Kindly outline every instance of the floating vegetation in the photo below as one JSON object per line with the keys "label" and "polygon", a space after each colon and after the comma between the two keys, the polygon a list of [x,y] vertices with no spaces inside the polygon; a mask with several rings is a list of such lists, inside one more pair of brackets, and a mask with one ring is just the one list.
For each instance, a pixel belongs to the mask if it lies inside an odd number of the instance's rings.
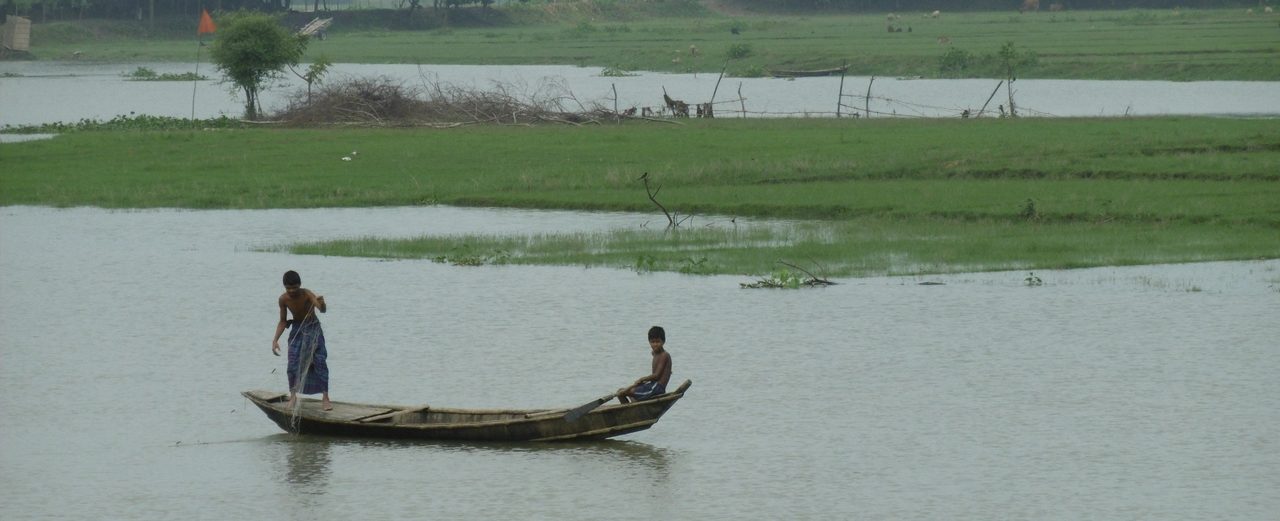
{"label": "floating vegetation", "polygon": [[799,274],[790,271],[786,269],[781,269],[752,283],[740,283],[740,286],[745,289],[758,289],[763,288],[786,289],[798,289],[802,284],[802,280]]}
{"label": "floating vegetation", "polygon": [[778,262],[797,271],[785,268],[776,271],[771,274],[752,283],[740,283],[740,288],[749,289],[771,288],[776,289],[797,289],[803,287],[823,287],[837,284],[826,279],[817,276],[804,269],[784,261]]}
{"label": "floating vegetation", "polygon": [[606,67],[601,71],[600,76],[605,77],[624,77],[639,76],[619,66],[609,66],[611,67]]}
{"label": "floating vegetation", "polygon": [[432,261],[438,263],[447,263],[456,266],[467,266],[474,267],[488,265],[499,265],[509,263],[511,257],[510,253],[504,250],[496,250],[484,253],[473,253],[469,252],[464,250],[460,253],[449,255],[441,255],[432,257]]}
{"label": "floating vegetation", "polygon": [[212,118],[192,120],[188,118],[142,115],[131,113],[127,115],[120,115],[105,121],[89,118],[70,123],[57,122],[44,124],[12,127],[2,127],[6,133],[23,134],[49,134],[91,131],[146,130],[190,130],[194,128],[203,129],[221,129],[244,128],[245,124],[241,121],[223,116]]}
{"label": "floating vegetation", "polygon": [[205,76],[194,73],[158,73],[150,68],[139,66],[134,71],[127,73],[121,75],[132,81],[187,81],[205,80],[209,79]]}
{"label": "floating vegetation", "polygon": [[1024,280],[1025,285],[1031,287],[1035,287],[1042,286],[1043,282],[1041,278],[1037,276],[1033,272],[1028,274],[1028,275]]}

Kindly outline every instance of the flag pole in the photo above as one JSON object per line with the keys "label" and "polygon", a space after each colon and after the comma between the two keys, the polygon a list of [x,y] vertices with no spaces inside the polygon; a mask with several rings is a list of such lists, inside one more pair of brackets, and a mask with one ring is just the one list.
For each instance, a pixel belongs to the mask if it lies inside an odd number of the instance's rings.
{"label": "flag pole", "polygon": [[196,128],[195,114],[196,94],[199,78],[200,48],[204,46],[202,36],[198,40],[198,44],[196,58],[195,73],[193,79],[193,90],[191,108],[191,122],[193,130]]}
{"label": "flag pole", "polygon": [[216,26],[206,9],[201,8],[200,20],[197,28],[198,42],[194,77],[193,80],[193,89],[191,109],[191,120],[193,131],[196,126],[195,111],[197,87],[200,80],[199,72],[200,56],[200,50],[204,45],[202,36],[206,33],[214,33],[216,30]]}

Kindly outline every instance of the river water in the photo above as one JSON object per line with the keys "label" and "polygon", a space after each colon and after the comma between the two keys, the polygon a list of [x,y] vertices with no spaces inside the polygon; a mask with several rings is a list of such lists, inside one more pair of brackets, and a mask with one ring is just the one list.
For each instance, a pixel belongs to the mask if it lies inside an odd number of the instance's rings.
{"label": "river water", "polygon": [[[1280,260],[1036,272],[1044,285],[1028,286],[1025,272],[855,279],[814,290],[743,290],[746,277],[635,273],[629,270],[568,267],[461,267],[429,262],[301,256],[262,250],[292,241],[342,237],[466,233],[531,233],[641,226],[649,215],[422,207],[414,208],[239,211],[110,210],[2,207],[0,222],[0,518],[7,519],[897,519],[1052,519],[1271,520],[1280,509],[1280,349]],[[665,325],[677,380],[694,380],[688,394],[654,428],[609,442],[562,445],[435,443],[330,439],[283,434],[238,393],[249,388],[285,390],[284,360],[269,354],[281,276],[289,268],[329,302],[326,323],[334,400],[469,407],[570,407],[587,401],[648,372],[647,327]]]}
{"label": "river water", "polygon": [[[618,108],[641,107],[660,108],[664,89],[674,97],[694,104],[715,99],[718,117],[740,117],[745,109],[748,117],[805,116],[835,117],[838,100],[843,100],[842,114],[870,111],[871,117],[958,117],[965,109],[977,114],[990,100],[987,115],[997,115],[999,105],[1008,105],[1009,93],[993,79],[936,80],[855,77],[839,78],[725,78],[718,83],[718,74],[666,74],[645,72],[625,77],[603,77],[601,69],[567,66],[396,65],[335,64],[326,79],[331,82],[352,78],[386,77],[410,87],[423,88],[438,84],[485,90],[500,89],[523,100],[571,94],[576,101],[566,101],[566,110],[579,110],[578,102],[613,109],[615,96]],[[84,118],[106,120],[118,115],[141,114],[177,117],[191,117],[240,116],[243,112],[242,94],[232,91],[210,63],[200,64],[199,73],[212,79],[200,82],[136,82],[122,77],[142,65],[160,73],[195,73],[196,64],[154,63],[108,64],[73,62],[0,62],[0,127],[76,121]],[[1060,80],[1022,79],[1014,83],[1013,96],[1021,114],[1034,116],[1217,115],[1274,117],[1280,115],[1280,82],[1207,81],[1203,82]],[[269,112],[285,107],[288,93],[304,88],[304,82],[290,75],[262,93],[262,107]]]}

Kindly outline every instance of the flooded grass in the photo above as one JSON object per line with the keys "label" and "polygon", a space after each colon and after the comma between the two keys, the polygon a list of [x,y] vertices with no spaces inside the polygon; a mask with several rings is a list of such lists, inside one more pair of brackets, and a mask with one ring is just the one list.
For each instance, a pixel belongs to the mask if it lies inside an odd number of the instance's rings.
{"label": "flooded grass", "polygon": [[[779,260],[823,267],[827,276],[1057,268],[1280,257],[1280,121],[1209,118],[876,121],[797,120],[695,120],[681,126],[629,124],[594,127],[546,126],[480,126],[456,129],[284,129],[75,132],[50,140],[2,145],[6,163],[23,167],[0,169],[0,205],[216,208],[322,208],[437,204],[645,212],[632,230],[568,236],[423,238],[397,241],[364,240],[298,247],[297,253],[462,260],[467,264],[519,263],[600,266],[695,273],[763,274],[776,269]],[[651,203],[639,178],[647,173],[663,205],[686,220],[679,231],[663,232],[667,218]],[[734,216],[762,219],[801,219],[813,222],[757,230],[734,226]]]}
{"label": "flooded grass", "polygon": [[1075,268],[1108,265],[1130,265],[1270,258],[1279,253],[1273,231],[1261,229],[1224,234],[1214,226],[1132,226],[1007,224],[859,219],[848,222],[827,222],[737,227],[722,220],[697,229],[628,229],[589,233],[512,236],[484,235],[436,236],[396,239],[371,237],[279,246],[276,250],[302,254],[400,259],[425,259],[467,266],[516,264],[557,265],[627,269],[639,272],[664,271],[692,274],[726,274],[757,275],[775,272],[787,263],[801,266],[818,275],[831,277],[932,274],[1006,270]]}

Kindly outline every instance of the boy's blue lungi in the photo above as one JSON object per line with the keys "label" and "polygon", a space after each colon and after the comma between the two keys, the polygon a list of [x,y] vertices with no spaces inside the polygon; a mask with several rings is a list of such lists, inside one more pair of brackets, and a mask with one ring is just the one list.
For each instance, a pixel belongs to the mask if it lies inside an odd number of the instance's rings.
{"label": "boy's blue lungi", "polygon": [[665,393],[665,385],[664,385],[657,381],[647,381],[636,387],[633,392],[636,400],[646,400],[654,398]]}
{"label": "boy's blue lungi", "polygon": [[[295,320],[289,323],[292,327],[288,339],[288,362],[287,373],[290,390],[306,394],[327,393],[329,374],[326,362],[327,354],[323,332],[319,321],[312,316],[300,322]],[[305,380],[299,390],[298,383],[300,376]]]}

